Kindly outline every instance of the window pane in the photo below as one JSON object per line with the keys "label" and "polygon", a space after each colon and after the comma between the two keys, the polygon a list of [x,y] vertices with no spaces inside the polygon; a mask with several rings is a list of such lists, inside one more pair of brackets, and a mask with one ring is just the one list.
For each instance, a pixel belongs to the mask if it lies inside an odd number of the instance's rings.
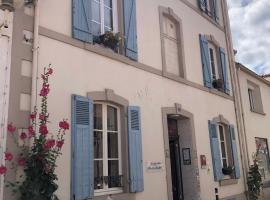
{"label": "window pane", "polygon": [[94,131],[94,158],[102,158],[103,156],[103,139],[102,132],[98,131]]}
{"label": "window pane", "polygon": [[104,23],[105,27],[110,28],[108,29],[112,29],[113,19],[112,13],[112,9],[105,7],[104,8]]}
{"label": "window pane", "polygon": [[210,60],[212,72],[212,76],[215,80],[216,78],[215,63],[214,56],[214,52],[212,48],[209,49],[210,53]]}
{"label": "window pane", "polygon": [[108,7],[112,8],[112,0],[104,0],[104,5]]}
{"label": "window pane", "polygon": [[219,126],[220,138],[221,141],[226,141],[224,140],[224,136],[223,127],[221,126]]}
{"label": "window pane", "polygon": [[108,158],[118,158],[118,133],[114,133],[116,132],[112,133],[108,132]]}
{"label": "window pane", "polygon": [[225,144],[223,141],[221,144],[221,150],[223,159],[224,158],[226,158],[226,153]]}
{"label": "window pane", "polygon": [[116,131],[118,130],[117,119],[117,109],[111,106],[107,106],[107,129],[110,131]]}
{"label": "window pane", "polygon": [[94,189],[103,189],[103,165],[102,161],[96,161],[95,159],[94,164]]}
{"label": "window pane", "polygon": [[92,19],[95,21],[100,23],[100,5],[99,1],[93,0],[93,2],[92,7],[93,5],[92,10]]}
{"label": "window pane", "polygon": [[94,107],[94,129],[102,130],[102,105],[100,104],[95,104]]}
{"label": "window pane", "polygon": [[227,160],[228,159],[223,159],[223,167],[228,167]]}
{"label": "window pane", "polygon": [[112,160],[108,161],[108,187],[110,188],[117,187],[121,187],[121,176],[119,176],[119,166],[118,162],[120,161],[117,160]]}

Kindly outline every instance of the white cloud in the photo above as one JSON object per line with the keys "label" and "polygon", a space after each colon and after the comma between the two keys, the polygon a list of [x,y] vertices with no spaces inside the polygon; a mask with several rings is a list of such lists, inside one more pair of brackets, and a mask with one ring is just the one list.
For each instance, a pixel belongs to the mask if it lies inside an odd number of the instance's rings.
{"label": "white cloud", "polygon": [[270,8],[270,0],[228,0],[229,8],[229,12],[231,27],[233,38],[234,47],[238,52],[236,58],[237,61],[242,63],[251,69],[255,71],[260,74],[270,73]]}

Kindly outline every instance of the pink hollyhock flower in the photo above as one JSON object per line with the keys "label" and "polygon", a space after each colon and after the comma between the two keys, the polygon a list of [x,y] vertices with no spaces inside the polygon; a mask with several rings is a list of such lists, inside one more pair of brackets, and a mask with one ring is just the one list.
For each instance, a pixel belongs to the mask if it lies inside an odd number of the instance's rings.
{"label": "pink hollyhock flower", "polygon": [[48,130],[46,125],[40,125],[39,132],[40,133],[42,134],[40,135],[47,135],[48,134]]}
{"label": "pink hollyhock flower", "polygon": [[64,121],[59,122],[59,126],[61,129],[68,130],[69,128],[69,123],[67,121],[63,120]]}
{"label": "pink hollyhock flower", "polygon": [[12,125],[14,124],[10,123],[9,123],[7,128],[8,130],[8,132],[13,133],[16,131],[16,127]]}
{"label": "pink hollyhock flower", "polygon": [[44,147],[46,150],[53,148],[55,145],[55,140],[54,139],[50,139],[46,141]]}
{"label": "pink hollyhock flower", "polygon": [[40,114],[39,117],[40,120],[45,120],[46,118],[47,117],[43,114]]}
{"label": "pink hollyhock flower", "polygon": [[36,112],[32,113],[29,115],[29,117],[32,121],[35,120],[36,116]]}
{"label": "pink hollyhock flower", "polygon": [[27,134],[24,132],[23,131],[20,135],[20,139],[23,140],[27,138]]}
{"label": "pink hollyhock flower", "polygon": [[8,152],[5,152],[5,160],[10,161],[14,158],[13,157],[12,153]]}
{"label": "pink hollyhock flower", "polygon": [[6,167],[2,165],[1,167],[0,165],[0,175],[2,175],[6,173],[7,172],[7,168]]}
{"label": "pink hollyhock flower", "polygon": [[43,85],[43,87],[40,92],[40,96],[44,96],[43,97],[47,96],[50,90],[49,87],[49,85]]}
{"label": "pink hollyhock flower", "polygon": [[64,140],[59,140],[58,142],[57,140],[56,146],[61,149],[64,143]]}
{"label": "pink hollyhock flower", "polygon": [[25,166],[26,161],[25,158],[19,158],[17,162],[18,166]]}
{"label": "pink hollyhock flower", "polygon": [[53,69],[52,68],[48,68],[48,70],[46,74],[47,75],[51,75],[53,73]]}
{"label": "pink hollyhock flower", "polygon": [[29,137],[33,137],[35,135],[35,131],[33,127],[34,126],[29,126],[28,129],[28,133]]}

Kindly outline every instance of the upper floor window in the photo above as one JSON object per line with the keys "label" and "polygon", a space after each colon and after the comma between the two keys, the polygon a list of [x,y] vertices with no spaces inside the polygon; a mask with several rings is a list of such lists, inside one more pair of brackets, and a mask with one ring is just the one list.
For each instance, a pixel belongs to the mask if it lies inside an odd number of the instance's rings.
{"label": "upper floor window", "polygon": [[250,110],[254,112],[264,114],[263,109],[262,99],[261,96],[260,87],[256,84],[250,81],[248,81],[248,94]]}
{"label": "upper floor window", "polygon": [[202,11],[210,17],[214,19],[214,20],[218,22],[219,18],[219,14],[218,10],[219,12],[218,6],[219,8],[218,2],[221,2],[217,0],[198,0],[199,7],[201,10]]}
{"label": "upper floor window", "polygon": [[[136,0],[73,0],[72,13],[72,33],[73,37],[80,40],[84,42],[92,43],[96,43],[103,44],[102,47],[110,48],[116,52],[123,54],[133,60],[138,60],[137,33],[136,10]],[[122,39],[123,40],[119,40],[118,31]]]}
{"label": "upper floor window", "polygon": [[168,8],[160,7],[161,41],[162,51],[162,55],[163,73],[166,75],[171,75],[184,78],[185,76],[184,64],[183,45],[181,30],[181,21],[174,13],[172,9]]}
{"label": "upper floor window", "polygon": [[104,103],[95,103],[94,106],[94,183],[95,195],[102,195],[109,192],[122,192],[121,183],[122,176],[121,149],[121,138],[120,121],[120,117],[119,108],[113,105],[108,104]]}
{"label": "upper floor window", "polygon": [[92,22],[93,34],[96,35],[104,34],[107,31],[111,31],[116,32],[118,31],[117,22],[117,0],[90,0],[93,1],[92,6],[93,4],[92,11]]}
{"label": "upper floor window", "polygon": [[228,71],[229,71],[227,64],[227,58],[224,49],[220,47],[219,43],[213,38],[213,36],[204,35],[200,35],[200,41],[201,57],[203,73],[203,77],[204,85],[209,88],[214,88],[225,93],[230,94],[229,75]]}

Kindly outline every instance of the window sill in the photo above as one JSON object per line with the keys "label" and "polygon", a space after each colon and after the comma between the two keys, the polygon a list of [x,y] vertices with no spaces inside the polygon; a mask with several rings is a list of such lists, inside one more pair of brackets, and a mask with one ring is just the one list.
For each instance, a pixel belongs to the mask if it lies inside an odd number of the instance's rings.
{"label": "window sill", "polygon": [[91,199],[94,200],[108,200],[108,197],[111,197],[112,199],[123,200],[133,200],[134,198],[134,194],[130,193],[117,193],[119,194],[114,194],[99,196],[95,196]]}
{"label": "window sill", "polygon": [[259,111],[250,109],[251,112],[265,116],[267,114],[262,111]]}
{"label": "window sill", "polygon": [[226,186],[236,184],[238,183],[238,179],[226,179],[219,181],[219,185],[222,186]]}

